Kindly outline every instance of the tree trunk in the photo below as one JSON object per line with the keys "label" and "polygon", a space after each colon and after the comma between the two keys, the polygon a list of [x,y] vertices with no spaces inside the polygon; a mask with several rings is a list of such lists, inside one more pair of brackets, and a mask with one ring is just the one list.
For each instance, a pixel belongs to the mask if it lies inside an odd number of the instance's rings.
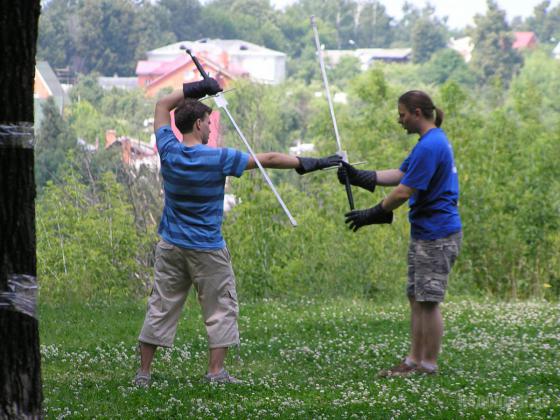
{"label": "tree trunk", "polygon": [[42,396],[38,323],[35,308],[36,276],[34,152],[33,154],[33,95],[35,60],[40,0],[28,0],[22,1],[0,0],[0,42],[2,46],[0,84],[0,419],[42,418]]}

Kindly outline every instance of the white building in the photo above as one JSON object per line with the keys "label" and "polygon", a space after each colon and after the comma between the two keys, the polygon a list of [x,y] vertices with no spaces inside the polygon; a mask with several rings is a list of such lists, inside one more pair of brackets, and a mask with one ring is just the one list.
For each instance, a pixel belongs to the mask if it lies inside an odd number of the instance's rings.
{"label": "white building", "polygon": [[183,41],[172,44],[147,52],[147,60],[159,62],[172,61],[185,54],[183,47],[190,49],[195,54],[203,54],[217,63],[223,64],[228,71],[235,75],[246,75],[255,81],[268,84],[278,84],[284,81],[286,76],[286,54],[257,45],[246,41],[238,40],[204,39],[194,41]]}
{"label": "white building", "polygon": [[555,59],[556,59],[560,60],[560,41],[553,50],[552,53]]}
{"label": "white building", "polygon": [[471,37],[467,37],[457,38],[459,39],[451,38],[448,43],[448,47],[458,52],[468,64],[472,57],[472,52],[474,48]]}

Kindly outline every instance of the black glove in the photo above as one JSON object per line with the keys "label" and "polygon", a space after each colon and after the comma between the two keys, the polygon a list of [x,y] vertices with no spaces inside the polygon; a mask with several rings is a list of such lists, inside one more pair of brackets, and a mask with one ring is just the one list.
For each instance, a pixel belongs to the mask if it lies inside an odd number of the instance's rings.
{"label": "black glove", "polygon": [[300,163],[299,167],[295,169],[298,174],[302,175],[306,173],[330,167],[339,165],[342,161],[342,157],[336,154],[326,157],[322,158],[318,158],[298,157]]}
{"label": "black glove", "polygon": [[337,175],[338,179],[341,184],[346,184],[346,178],[348,178],[351,185],[357,186],[365,189],[371,192],[374,192],[376,186],[377,180],[377,176],[376,171],[360,170],[345,162],[342,162],[342,165],[338,168]]}
{"label": "black glove", "polygon": [[382,201],[374,207],[363,210],[353,210],[345,214],[346,219],[345,223],[349,225],[347,226],[355,232],[363,226],[373,224],[391,224],[393,219],[393,212],[387,212],[382,207]]}
{"label": "black glove", "polygon": [[203,97],[207,95],[214,95],[222,91],[222,89],[216,80],[212,78],[208,78],[200,81],[188,83],[183,83],[183,90],[184,98],[189,98],[198,99]]}

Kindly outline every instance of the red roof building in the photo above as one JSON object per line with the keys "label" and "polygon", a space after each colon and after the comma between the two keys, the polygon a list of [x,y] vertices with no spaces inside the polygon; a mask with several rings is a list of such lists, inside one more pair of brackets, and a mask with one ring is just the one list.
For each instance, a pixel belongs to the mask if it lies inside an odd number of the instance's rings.
{"label": "red roof building", "polygon": [[514,32],[515,38],[512,47],[515,49],[526,49],[535,47],[537,44],[537,38],[534,32]]}

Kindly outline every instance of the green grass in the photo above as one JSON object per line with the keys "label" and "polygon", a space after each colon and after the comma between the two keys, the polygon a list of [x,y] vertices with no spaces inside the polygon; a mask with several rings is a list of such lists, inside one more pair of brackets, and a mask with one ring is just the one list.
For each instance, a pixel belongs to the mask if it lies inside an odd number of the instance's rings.
{"label": "green grass", "polygon": [[276,301],[242,304],[240,318],[242,363],[237,361],[233,350],[228,357],[228,367],[232,374],[246,381],[244,385],[208,385],[200,382],[206,366],[206,340],[198,306],[191,296],[185,309],[173,350],[158,351],[154,362],[153,385],[148,390],[132,387],[132,379],[138,363],[135,354],[136,339],[143,320],[145,305],[142,301],[106,305],[81,305],[53,306],[44,304],[39,308],[46,418],[274,418],[483,418],[560,418],[560,305],[548,303],[447,303],[443,306],[446,329],[438,376],[377,379],[376,372],[398,361],[408,350],[408,309],[406,305],[383,305],[362,301],[302,301],[291,303]]}

